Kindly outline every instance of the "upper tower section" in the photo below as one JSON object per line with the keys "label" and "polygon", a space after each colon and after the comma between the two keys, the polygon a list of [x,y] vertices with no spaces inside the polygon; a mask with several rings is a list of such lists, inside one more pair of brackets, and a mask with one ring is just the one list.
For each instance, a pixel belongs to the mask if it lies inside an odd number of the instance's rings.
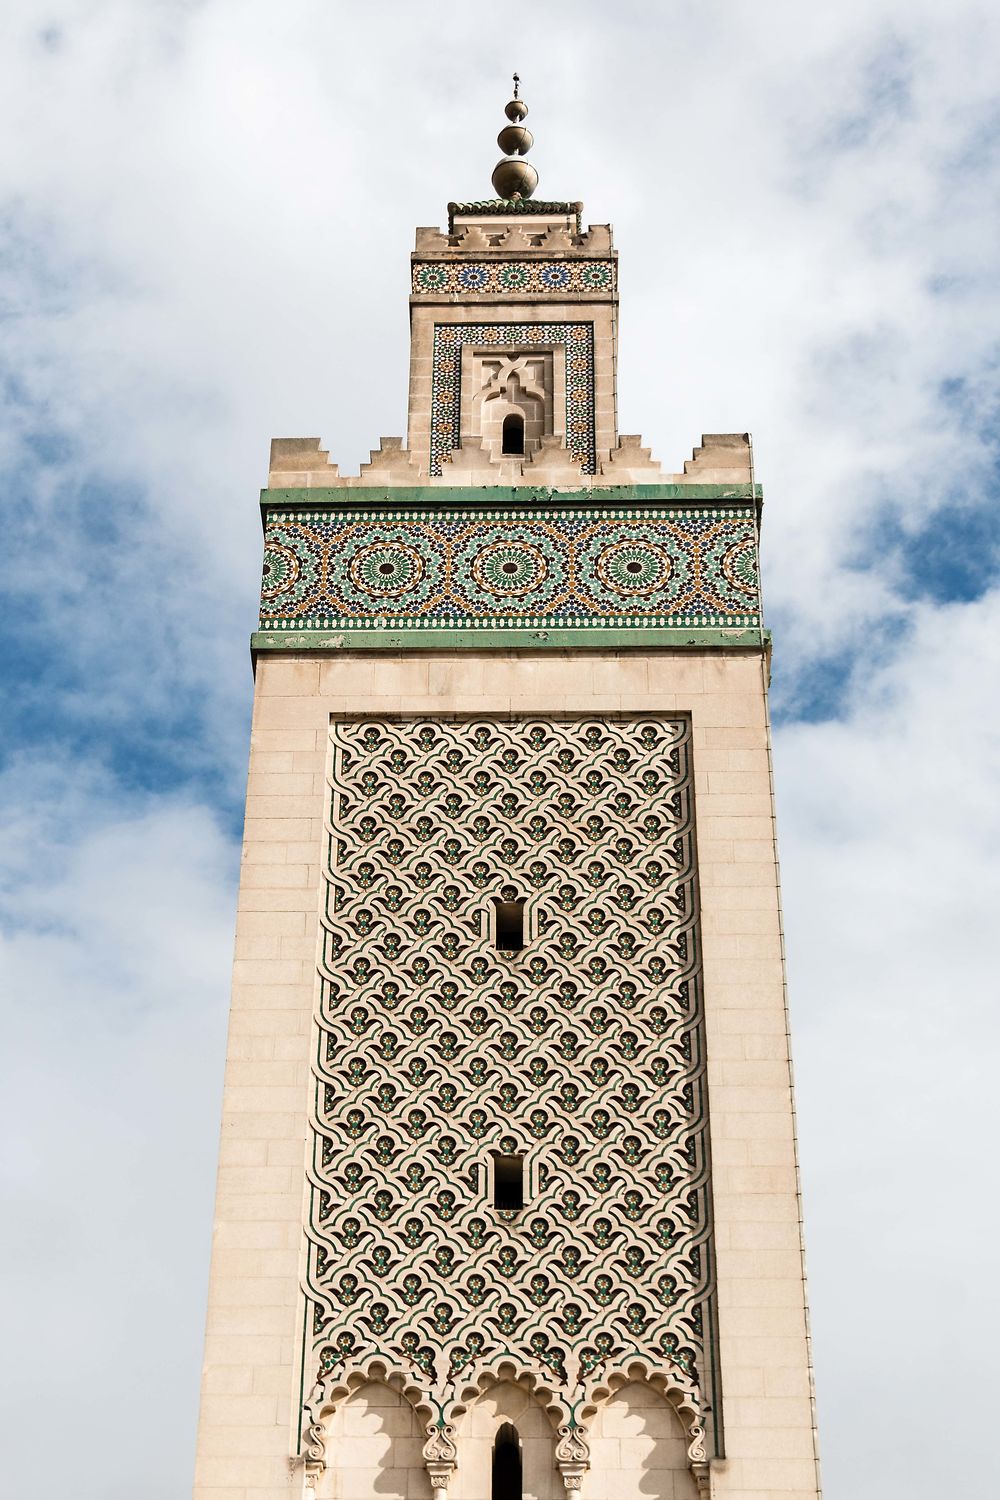
{"label": "upper tower section", "polygon": [[496,141],[507,154],[492,173],[498,198],[449,204],[448,232],[418,228],[412,261],[409,450],[420,455],[429,476],[469,483],[536,484],[593,482],[617,445],[616,400],[617,320],[617,266],[609,225],[582,227],[582,204],[533,199],[539,175],[524,158],[533,143],[515,78],[515,96],[506,107],[507,121]]}
{"label": "upper tower section", "polygon": [[525,487],[566,490],[672,483],[745,485],[751,480],[748,441],[742,434],[705,439],[682,474],[665,473],[636,436],[619,436],[617,417],[618,267],[610,225],[583,226],[583,203],[535,198],[539,174],[526,158],[534,143],[517,75],[497,142],[504,154],[491,175],[496,198],[449,203],[447,228],[418,228],[411,264],[408,440],[385,438],[357,477],[342,476],[317,439],[278,439],[272,446],[270,485],[274,488],[360,486]]}

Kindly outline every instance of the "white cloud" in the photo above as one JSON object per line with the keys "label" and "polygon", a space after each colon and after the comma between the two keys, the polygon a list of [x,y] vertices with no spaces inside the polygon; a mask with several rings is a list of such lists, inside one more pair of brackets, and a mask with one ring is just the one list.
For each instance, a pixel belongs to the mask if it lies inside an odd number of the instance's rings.
{"label": "white cloud", "polygon": [[92,775],[82,786],[70,761],[8,773],[2,800],[19,811],[3,828],[1,878],[7,913],[0,945],[0,990],[5,995],[4,1054],[18,1064],[2,1090],[4,1238],[0,1275],[9,1291],[3,1407],[8,1433],[0,1494],[23,1495],[31,1472],[52,1442],[72,1469],[72,1489],[87,1500],[125,1500],[141,1471],[143,1491],[165,1500],[188,1488],[191,1473],[218,1119],[233,911],[233,850],[208,811],[180,800],[127,807],[120,790]]}
{"label": "white cloud", "polygon": [[[854,682],[851,710],[843,723],[789,726],[776,736],[776,772],[806,1206],[807,1250],[818,1361],[820,1415],[829,1494],[855,1497],[977,1495],[989,1470],[998,1303],[992,1286],[998,1218],[988,1153],[1000,1130],[997,1095],[990,1082],[1000,1062],[995,945],[1000,896],[1000,711],[992,688],[1000,674],[1000,592],[973,604],[920,610],[906,655]],[[960,1384],[965,1458],[958,1471],[948,1443],[915,1441],[920,1427],[948,1408],[941,1395]]]}

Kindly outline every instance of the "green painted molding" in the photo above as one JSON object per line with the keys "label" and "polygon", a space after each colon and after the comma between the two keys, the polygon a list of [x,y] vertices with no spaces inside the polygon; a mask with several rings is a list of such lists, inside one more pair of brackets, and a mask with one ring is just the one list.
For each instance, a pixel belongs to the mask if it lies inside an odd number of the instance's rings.
{"label": "green painted molding", "polygon": [[583,205],[582,201],[560,201],[525,199],[496,199],[448,202],[449,235],[454,232],[454,221],[457,216],[496,217],[543,215],[557,214],[575,217],[577,234],[581,232]]}
{"label": "green painted molding", "polygon": [[306,509],[371,510],[387,506],[395,510],[416,507],[435,509],[474,507],[485,509],[567,508],[600,509],[610,506],[705,502],[710,504],[749,502],[759,507],[763,499],[762,486],[747,483],[730,485],[684,484],[626,485],[589,488],[585,490],[561,490],[548,487],[462,486],[407,486],[403,487],[369,486],[265,488],[259,493],[263,522],[269,510]]}
{"label": "green painted molding", "polygon": [[516,628],[463,630],[449,629],[395,630],[391,629],[333,630],[260,630],[251,635],[252,656],[267,652],[442,650],[551,650],[596,651],[657,648],[767,651],[770,646],[770,631],[754,628],[616,628],[592,627],[585,629],[530,629]]}

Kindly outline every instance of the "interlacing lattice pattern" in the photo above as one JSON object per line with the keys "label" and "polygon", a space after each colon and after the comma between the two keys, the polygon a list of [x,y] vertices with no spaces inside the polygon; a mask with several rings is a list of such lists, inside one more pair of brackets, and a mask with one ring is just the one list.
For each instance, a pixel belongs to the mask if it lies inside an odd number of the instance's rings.
{"label": "interlacing lattice pattern", "polygon": [[[692,1390],[711,1382],[712,1301],[709,1178],[689,730],[685,719],[644,718],[360,719],[334,722],[317,1049],[308,1282],[315,1368],[328,1373],[379,1354],[441,1402],[479,1364],[505,1355],[536,1370],[567,1396],[632,1356],[677,1373]],[[493,1209],[486,1186],[490,1152],[525,1154],[529,1169],[528,1203],[520,1212]],[[491,932],[492,899],[526,898],[528,942],[521,953],[499,952]]]}

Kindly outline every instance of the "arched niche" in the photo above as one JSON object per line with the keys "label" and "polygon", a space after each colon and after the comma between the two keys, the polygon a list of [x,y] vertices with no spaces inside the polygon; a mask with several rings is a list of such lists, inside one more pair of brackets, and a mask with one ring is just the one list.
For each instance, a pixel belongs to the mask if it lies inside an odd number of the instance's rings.
{"label": "arched niche", "polygon": [[519,412],[509,412],[503,419],[501,430],[501,454],[506,457],[523,457],[525,453],[525,420],[523,414]]}
{"label": "arched niche", "polygon": [[353,1386],[325,1418],[325,1469],[315,1486],[316,1500],[395,1500],[431,1500],[432,1490],[422,1454],[426,1427],[403,1393],[375,1378]]}
{"label": "arched niche", "polygon": [[545,404],[542,396],[523,388],[516,374],[509,379],[503,392],[489,396],[483,401],[481,415],[481,436],[495,461],[503,456],[505,427],[515,419],[521,424],[520,431],[521,451],[523,456],[530,456],[538,447],[546,431]]}
{"label": "arched niche", "polygon": [[699,1488],[690,1466],[688,1434],[673,1404],[652,1385],[642,1380],[631,1380],[619,1385],[600,1403],[589,1424],[590,1468],[583,1480],[582,1500],[689,1500],[698,1500]]}
{"label": "arched niche", "polygon": [[[501,1380],[486,1386],[474,1401],[468,1405],[457,1431],[458,1467],[449,1487],[448,1500],[493,1500],[494,1462],[499,1437],[502,1445],[511,1443],[510,1428],[516,1432],[519,1445],[521,1497],[497,1495],[495,1500],[565,1500],[565,1489],[555,1459],[556,1438],[549,1418],[531,1392],[512,1380]],[[508,1474],[513,1466],[505,1465]]]}

